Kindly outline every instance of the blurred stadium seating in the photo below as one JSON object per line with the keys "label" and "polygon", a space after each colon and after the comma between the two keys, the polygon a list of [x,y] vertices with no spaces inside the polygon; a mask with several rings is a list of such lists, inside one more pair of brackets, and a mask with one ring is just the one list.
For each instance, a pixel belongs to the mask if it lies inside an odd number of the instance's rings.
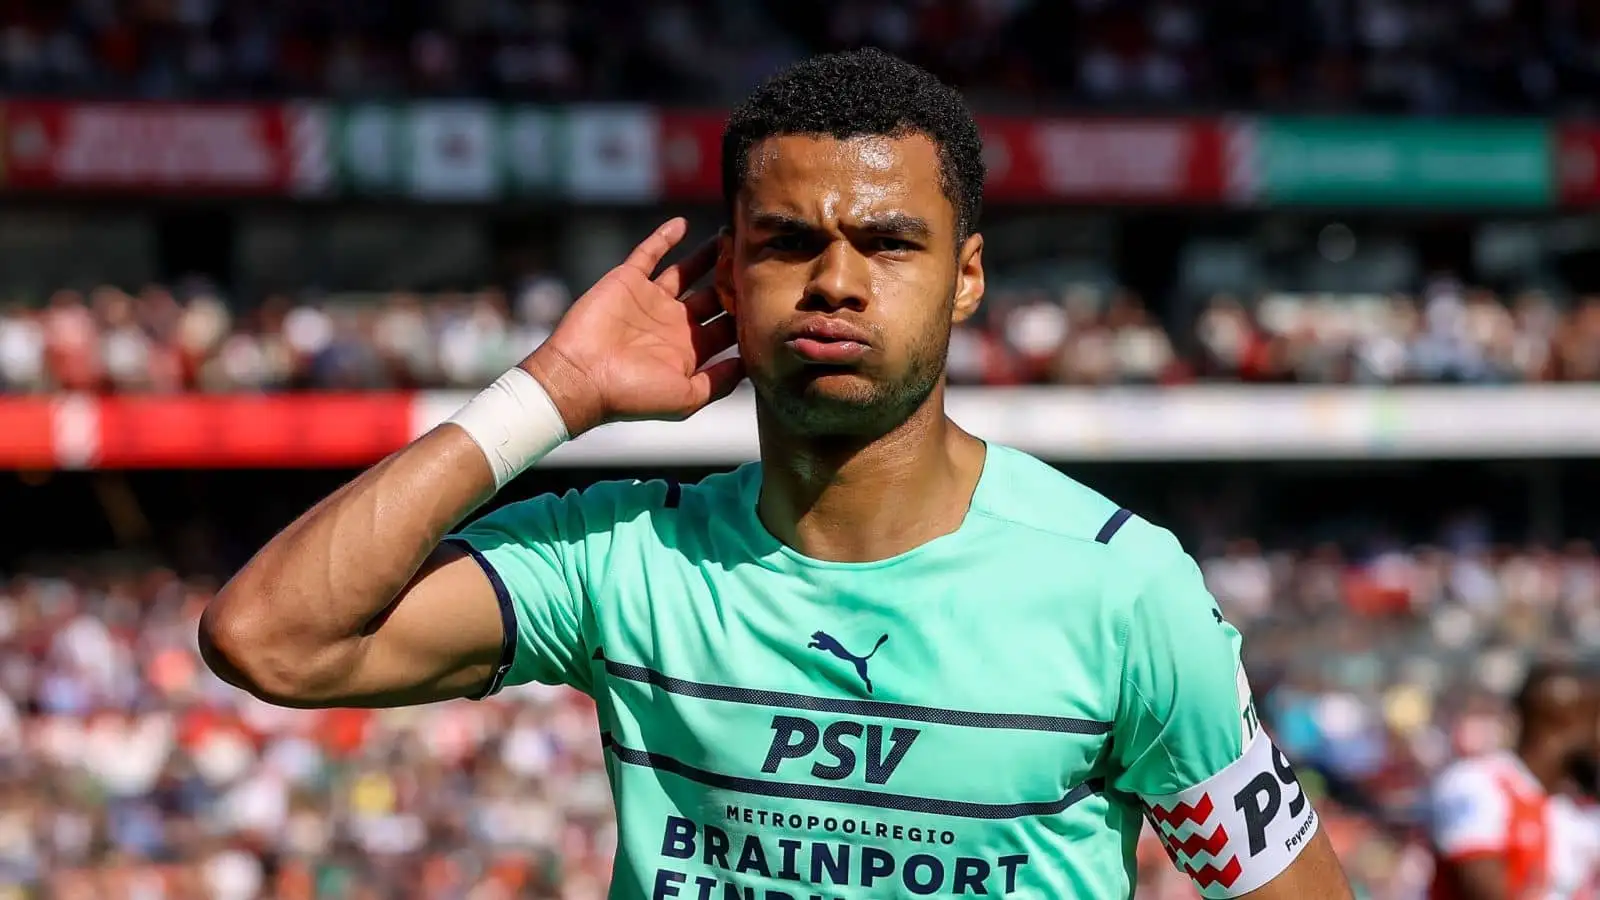
{"label": "blurred stadium seating", "polygon": [[1380,2],[1277,4],[1240,0],[1073,0],[1056,4],[1023,0],[828,0],[799,8],[776,0],[687,2],[628,0],[416,0],[409,2],[282,0],[160,0],[127,4],[75,0],[8,3],[0,68],[11,91],[177,97],[407,93],[567,102],[591,100],[728,103],[757,78],[805,53],[870,43],[897,52],[960,84],[979,99],[1018,103],[1035,96],[1124,109],[1131,105],[1169,108],[1364,110],[1518,114],[1591,108],[1600,77],[1593,51],[1600,42],[1600,18],[1587,4],[1571,2],[1384,0]]}
{"label": "blurred stadium seating", "polygon": [[[1510,298],[1445,282],[1419,296],[1273,293],[1246,299],[1224,294],[1209,298],[1188,332],[1170,332],[1131,291],[1070,285],[1057,290],[1000,290],[990,293],[982,316],[960,328],[952,349],[951,378],[956,385],[1178,385],[1195,381],[1390,385],[1426,383],[1497,384],[1552,381],[1600,382],[1600,297],[1588,297],[1565,310],[1537,291]],[[498,288],[441,294],[393,293],[274,299],[237,313],[211,289],[179,293],[155,284],[131,293],[113,286],[55,292],[41,309],[17,306],[0,314],[0,390],[13,393],[68,391],[144,393],[438,388],[479,386],[518,361],[544,338],[574,293],[559,279],[544,277],[510,293]]]}
{"label": "blurred stadium seating", "polygon": [[[565,691],[520,688],[487,701],[381,713],[272,710],[219,683],[197,661],[194,621],[208,596],[258,542],[343,478],[424,430],[541,341],[575,294],[662,216],[684,212],[703,234],[718,224],[717,113],[773,68],[817,50],[872,44],[900,52],[960,84],[979,111],[989,156],[988,303],[952,342],[953,410],[970,428],[1037,453],[1181,534],[1246,643],[1263,714],[1316,791],[1342,857],[1366,898],[1420,898],[1430,867],[1416,828],[1418,788],[1447,758],[1505,740],[1504,696],[1534,648],[1589,653],[1600,643],[1600,216],[1600,129],[1588,122],[1600,84],[1600,7],[1571,0],[1272,2],[1250,0],[831,0],[824,3],[598,0],[23,0],[0,5],[0,467],[0,863],[0,898],[435,898],[583,900],[604,896],[614,835],[590,701]],[[753,447],[739,397],[687,424],[596,433],[512,485],[519,496],[612,477],[694,476],[750,457]],[[1141,852],[1142,900],[1194,896],[1153,842]]]}

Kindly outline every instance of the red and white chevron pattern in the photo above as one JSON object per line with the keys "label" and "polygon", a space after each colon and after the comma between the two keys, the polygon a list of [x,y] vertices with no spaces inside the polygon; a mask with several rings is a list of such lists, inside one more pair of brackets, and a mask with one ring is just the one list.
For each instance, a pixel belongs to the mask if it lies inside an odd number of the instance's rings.
{"label": "red and white chevron pattern", "polygon": [[1224,889],[1231,888],[1242,874],[1243,867],[1236,854],[1228,853],[1230,837],[1225,827],[1214,814],[1216,809],[1210,794],[1206,793],[1197,801],[1190,803],[1181,801],[1168,805],[1157,802],[1146,806],[1146,815],[1172,863],[1203,889],[1218,886]]}

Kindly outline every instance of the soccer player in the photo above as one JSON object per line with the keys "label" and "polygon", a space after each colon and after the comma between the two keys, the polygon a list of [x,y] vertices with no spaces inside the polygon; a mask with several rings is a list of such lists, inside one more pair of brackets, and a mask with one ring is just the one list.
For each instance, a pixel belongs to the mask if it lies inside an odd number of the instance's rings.
{"label": "soccer player", "polygon": [[1593,821],[1565,791],[1595,788],[1596,697],[1580,671],[1564,663],[1546,662],[1531,668],[1512,705],[1519,721],[1514,749],[1456,761],[1439,774],[1430,797],[1430,832],[1436,860],[1432,900],[1538,900],[1592,896],[1600,863],[1600,845]]}
{"label": "soccer player", "polygon": [[[295,706],[390,706],[485,695],[528,681],[571,685],[595,698],[621,832],[611,897],[782,900],[982,895],[1035,898],[1130,897],[1137,837],[1147,817],[1205,897],[1348,898],[1346,882],[1291,767],[1259,727],[1239,658],[1240,636],[1209,597],[1197,568],[1172,535],[1023,453],[967,435],[945,416],[943,375],[952,325],[974,314],[984,294],[983,238],[977,232],[985,171],[977,127],[957,94],[923,71],[875,50],[810,58],[765,82],[729,118],[722,150],[729,227],[708,246],[660,269],[687,225],[669,220],[577,301],[548,341],[445,423],[332,494],[276,536],[226,586],[201,620],[205,656],[221,676],[271,702]],[[500,487],[558,445],[608,421],[687,418],[749,376],[755,391],[762,460],[691,485],[622,480],[509,505],[460,527]]]}

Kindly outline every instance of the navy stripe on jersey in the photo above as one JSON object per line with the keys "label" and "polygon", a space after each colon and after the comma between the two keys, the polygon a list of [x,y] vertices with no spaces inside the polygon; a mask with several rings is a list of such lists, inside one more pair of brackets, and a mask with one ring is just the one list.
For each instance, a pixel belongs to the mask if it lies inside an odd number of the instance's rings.
{"label": "navy stripe on jersey", "polygon": [[1101,528],[1094,539],[1099,543],[1107,544],[1132,516],[1132,511],[1126,508],[1119,508]]}
{"label": "navy stripe on jersey", "polygon": [[837,803],[916,813],[989,820],[1054,815],[1103,790],[1103,784],[1095,780],[1077,786],[1059,799],[1049,801],[994,804],[891,794],[837,786],[770,781],[707,771],[663,754],[621,746],[609,733],[601,733],[602,745],[621,763],[663,771],[707,786],[746,794],[808,801]]}
{"label": "navy stripe on jersey", "polygon": [[607,673],[621,679],[648,684],[672,694],[694,698],[771,707],[892,719],[965,727],[1093,735],[1108,734],[1112,723],[1079,718],[1029,714],[991,713],[946,709],[891,702],[819,697],[780,691],[754,689],[698,682],[672,677],[645,667],[607,660],[598,650],[592,658],[604,662]]}
{"label": "navy stripe on jersey", "polygon": [[484,691],[471,699],[479,700],[487,698],[499,691],[514,662],[517,645],[518,623],[510,592],[493,565],[474,547],[467,540],[451,539],[447,543],[460,549],[473,559],[483,571],[492,585],[498,606],[503,630],[501,649],[497,665]]}

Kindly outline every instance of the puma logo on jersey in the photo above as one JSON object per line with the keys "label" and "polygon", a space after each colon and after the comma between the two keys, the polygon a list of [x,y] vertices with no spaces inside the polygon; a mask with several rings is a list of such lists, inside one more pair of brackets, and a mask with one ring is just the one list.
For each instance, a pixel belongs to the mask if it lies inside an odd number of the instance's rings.
{"label": "puma logo on jersey", "polygon": [[820,630],[813,633],[808,649],[819,649],[829,653],[838,658],[852,664],[869,694],[873,692],[872,683],[868,674],[868,662],[888,639],[888,635],[883,633],[870,652],[863,657],[848,651],[836,638]]}

